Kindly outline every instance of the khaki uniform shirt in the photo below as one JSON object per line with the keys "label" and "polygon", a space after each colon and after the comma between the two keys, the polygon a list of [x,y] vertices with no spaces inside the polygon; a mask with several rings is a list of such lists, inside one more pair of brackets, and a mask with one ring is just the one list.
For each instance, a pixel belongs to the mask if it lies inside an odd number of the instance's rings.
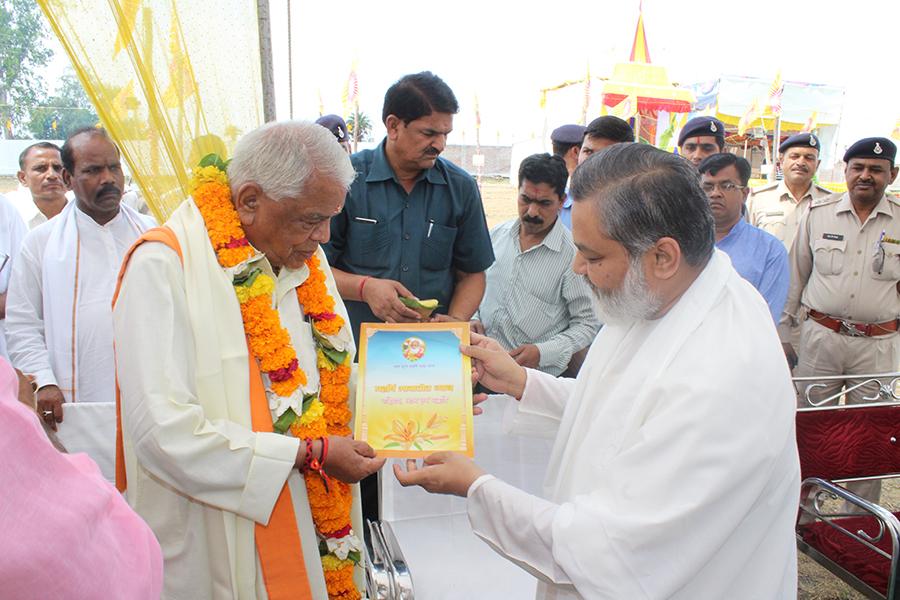
{"label": "khaki uniform shirt", "polygon": [[766,231],[782,241],[789,251],[801,219],[807,211],[811,202],[830,196],[832,191],[812,183],[809,188],[798,203],[794,198],[783,180],[763,187],[751,190],[747,208],[748,219],[751,224]]}
{"label": "khaki uniform shirt", "polygon": [[900,199],[889,195],[883,196],[863,224],[854,211],[848,192],[814,201],[800,223],[796,239],[790,253],[791,285],[778,331],[783,342],[789,341],[790,327],[799,322],[803,308],[813,309],[831,316],[861,323],[881,323],[900,317],[900,298],[897,287],[900,276],[900,244],[883,242],[884,262],[879,273],[876,259],[881,250],[875,251],[883,231],[888,238],[900,239]]}

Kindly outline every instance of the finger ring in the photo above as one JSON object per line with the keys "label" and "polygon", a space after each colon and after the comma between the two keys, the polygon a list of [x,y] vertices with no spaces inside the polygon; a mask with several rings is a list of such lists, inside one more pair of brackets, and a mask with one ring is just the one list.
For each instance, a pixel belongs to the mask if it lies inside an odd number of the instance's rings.
{"label": "finger ring", "polygon": [[53,411],[51,410],[45,410],[41,412],[43,413],[42,414],[45,418],[53,415]]}

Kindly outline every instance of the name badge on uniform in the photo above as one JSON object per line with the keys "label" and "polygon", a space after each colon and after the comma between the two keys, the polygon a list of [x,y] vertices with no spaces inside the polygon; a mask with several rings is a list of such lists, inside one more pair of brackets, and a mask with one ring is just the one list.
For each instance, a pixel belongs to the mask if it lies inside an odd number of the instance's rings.
{"label": "name badge on uniform", "polygon": [[835,241],[843,241],[844,239],[844,235],[840,234],[828,233],[824,233],[823,235],[823,239]]}

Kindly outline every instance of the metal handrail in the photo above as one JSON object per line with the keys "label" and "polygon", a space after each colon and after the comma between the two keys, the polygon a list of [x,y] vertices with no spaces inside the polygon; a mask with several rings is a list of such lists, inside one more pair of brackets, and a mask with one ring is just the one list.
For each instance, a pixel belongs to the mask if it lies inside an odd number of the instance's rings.
{"label": "metal handrail", "polygon": [[[818,408],[833,401],[850,392],[873,383],[877,384],[878,390],[874,396],[864,396],[863,400],[867,402],[875,402],[880,400],[886,403],[897,403],[900,399],[900,371],[890,373],[851,375],[806,376],[791,378],[795,384],[807,382],[812,382],[804,388],[803,395],[809,407]],[[814,402],[810,395],[811,390],[826,387],[826,381],[845,381],[854,379],[857,383],[825,398]],[[889,383],[882,383],[883,379]]]}

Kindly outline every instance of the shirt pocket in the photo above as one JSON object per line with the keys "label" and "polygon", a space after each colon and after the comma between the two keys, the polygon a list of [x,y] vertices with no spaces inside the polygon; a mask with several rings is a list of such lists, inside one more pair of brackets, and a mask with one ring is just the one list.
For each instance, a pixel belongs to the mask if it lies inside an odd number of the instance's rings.
{"label": "shirt pocket", "polygon": [[831,276],[838,275],[842,272],[845,258],[846,240],[839,240],[819,239],[814,241],[813,249],[814,251],[814,266],[816,271],[823,276]]}
{"label": "shirt pocket", "polygon": [[879,258],[880,250],[876,255],[872,262],[872,275],[873,279],[887,281],[896,281],[900,280],[900,248],[892,247],[895,245],[883,243],[884,253],[884,261],[879,274],[877,267],[880,260]]}
{"label": "shirt pocket", "polygon": [[442,225],[435,223],[427,223],[426,236],[423,241],[421,259],[421,263],[424,268],[434,271],[443,271],[450,267],[452,260],[452,252],[457,233],[457,228]]}
{"label": "shirt pocket", "polygon": [[347,239],[349,261],[352,265],[367,268],[388,268],[390,259],[390,240],[388,226],[386,222],[371,223],[353,220],[349,221],[349,229]]}
{"label": "shirt pocket", "polygon": [[555,333],[559,325],[563,320],[563,313],[566,309],[566,305],[562,298],[556,303],[547,302],[526,289],[521,288],[512,292],[511,297],[509,314],[516,317],[515,325],[522,335],[524,343],[534,343],[545,341]]}
{"label": "shirt pocket", "polygon": [[757,227],[768,231],[769,230],[775,228],[783,228],[786,224],[786,217],[784,211],[769,211],[767,212],[760,212],[756,213]]}

